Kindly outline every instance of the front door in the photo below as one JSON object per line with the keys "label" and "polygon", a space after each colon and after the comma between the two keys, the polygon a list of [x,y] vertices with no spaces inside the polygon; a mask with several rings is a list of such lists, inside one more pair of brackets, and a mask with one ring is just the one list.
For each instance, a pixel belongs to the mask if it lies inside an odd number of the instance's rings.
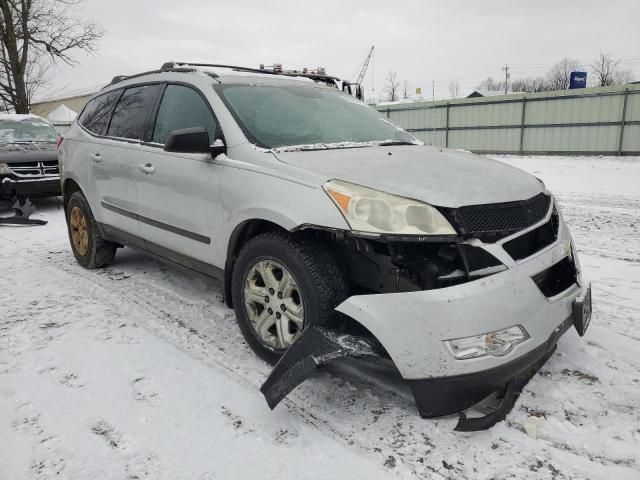
{"label": "front door", "polygon": [[169,133],[174,130],[193,127],[203,127],[207,129],[211,141],[220,136],[219,128],[214,116],[206,101],[197,90],[187,86],[169,84],[166,88],[157,112],[149,149],[153,149],[154,153],[147,162],[140,161],[136,175],[139,203],[139,219],[144,238],[152,244],[210,264],[213,259],[213,248],[220,211],[220,202],[218,185],[223,167],[208,154],[186,154],[165,152],[162,147]]}

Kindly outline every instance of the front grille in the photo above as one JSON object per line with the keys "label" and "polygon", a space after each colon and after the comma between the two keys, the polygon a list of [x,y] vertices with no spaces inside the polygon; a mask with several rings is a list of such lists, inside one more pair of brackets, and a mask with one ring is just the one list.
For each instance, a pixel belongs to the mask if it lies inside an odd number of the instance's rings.
{"label": "front grille", "polygon": [[59,175],[59,168],[57,159],[50,161],[19,162],[9,164],[9,168],[15,175],[20,177],[35,176],[52,176]]}
{"label": "front grille", "polygon": [[505,251],[516,261],[529,257],[555,242],[558,236],[559,222],[558,213],[554,206],[553,212],[549,221],[543,225],[519,236],[503,244]]}
{"label": "front grille", "polygon": [[572,256],[567,256],[562,260],[549,268],[533,276],[532,278],[542,293],[547,297],[552,297],[561,293],[577,283],[577,272],[574,261]]}
{"label": "front grille", "polygon": [[504,203],[466,206],[454,209],[442,208],[442,212],[458,231],[463,236],[477,237],[486,242],[493,242],[526,228],[542,220],[548,212],[551,200],[550,196],[542,193],[527,200]]}

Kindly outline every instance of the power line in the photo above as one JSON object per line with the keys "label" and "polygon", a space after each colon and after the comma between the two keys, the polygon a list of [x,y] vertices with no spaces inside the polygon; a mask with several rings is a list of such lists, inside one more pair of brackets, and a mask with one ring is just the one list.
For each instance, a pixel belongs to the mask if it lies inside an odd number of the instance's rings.
{"label": "power line", "polygon": [[[449,98],[449,94],[448,87],[451,82],[458,82],[461,90],[473,90],[478,84],[487,79],[491,74],[474,76],[470,77],[426,80],[422,83],[428,85],[429,80],[432,84],[432,98],[441,99]],[[510,84],[511,72],[516,69],[518,78],[524,78],[528,76],[542,76],[554,65],[534,64],[508,64],[501,68],[505,73],[505,78],[508,73],[508,78],[504,85]],[[618,60],[621,65],[632,72],[635,77],[640,77],[640,57],[627,57]],[[579,64],[575,67],[589,69],[591,64]]]}

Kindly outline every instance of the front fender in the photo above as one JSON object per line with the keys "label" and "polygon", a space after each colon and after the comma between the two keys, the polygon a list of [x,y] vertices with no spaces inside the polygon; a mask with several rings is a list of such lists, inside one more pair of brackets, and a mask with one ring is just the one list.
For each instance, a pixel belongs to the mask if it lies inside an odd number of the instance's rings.
{"label": "front fender", "polygon": [[348,225],[333,203],[322,189],[264,173],[240,168],[229,167],[224,170],[220,183],[222,214],[222,223],[216,255],[221,265],[225,263],[227,252],[227,247],[234,231],[241,224],[249,220],[263,220],[276,224],[286,230],[292,230],[304,224],[313,224],[338,229],[349,229]]}

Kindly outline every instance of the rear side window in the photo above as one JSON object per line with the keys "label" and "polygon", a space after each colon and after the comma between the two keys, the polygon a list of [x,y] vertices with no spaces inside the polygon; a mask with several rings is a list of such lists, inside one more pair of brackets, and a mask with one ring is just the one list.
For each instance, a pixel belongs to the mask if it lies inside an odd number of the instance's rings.
{"label": "rear side window", "polygon": [[168,85],[164,93],[157,115],[152,141],[158,143],[164,144],[169,133],[174,130],[195,127],[205,127],[212,142],[215,139],[216,129],[216,123],[210,111],[202,97],[194,90],[188,87],[177,85]]}
{"label": "rear side window", "polygon": [[81,125],[94,134],[101,135],[105,133],[112,110],[117,99],[122,90],[117,90],[99,96],[89,101],[78,120]]}
{"label": "rear side window", "polygon": [[144,86],[128,88],[119,99],[112,116],[107,135],[110,136],[130,139],[135,140],[143,140],[144,136],[147,119],[156,99],[156,97],[161,87],[160,85],[148,85]]}

